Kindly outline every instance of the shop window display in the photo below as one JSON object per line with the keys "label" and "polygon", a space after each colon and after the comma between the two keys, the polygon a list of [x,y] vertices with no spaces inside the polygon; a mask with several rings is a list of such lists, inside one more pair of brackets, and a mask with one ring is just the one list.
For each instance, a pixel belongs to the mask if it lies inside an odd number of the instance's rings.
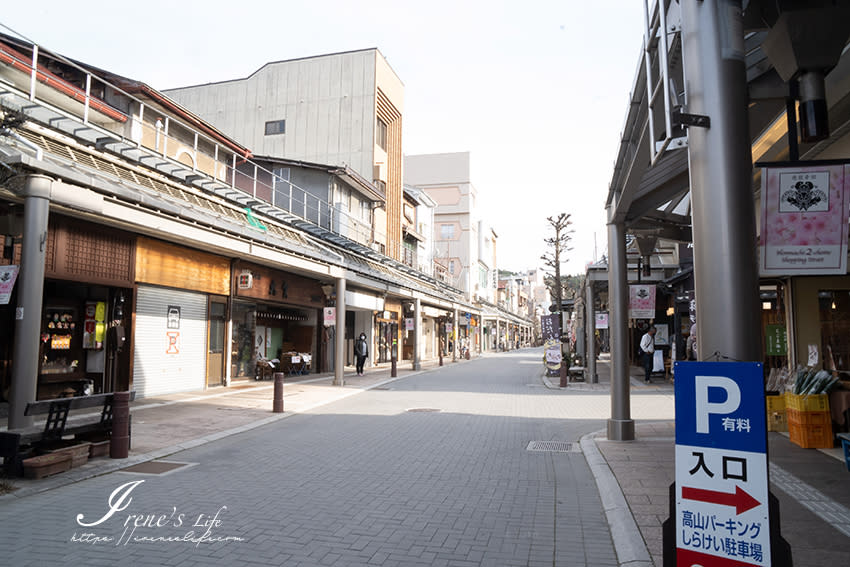
{"label": "shop window display", "polygon": [[255,356],[254,339],[256,324],[256,305],[239,302],[233,302],[233,329],[232,352],[233,378],[240,378],[254,377],[256,362]]}

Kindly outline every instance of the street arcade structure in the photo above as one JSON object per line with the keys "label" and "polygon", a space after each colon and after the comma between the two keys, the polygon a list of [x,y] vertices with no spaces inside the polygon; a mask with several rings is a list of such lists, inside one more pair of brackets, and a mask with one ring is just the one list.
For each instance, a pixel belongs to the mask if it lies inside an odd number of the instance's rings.
{"label": "street arcade structure", "polygon": [[[702,362],[677,362],[675,388],[676,429],[674,498],[676,511],[671,510],[672,525],[675,530],[675,559],[672,564],[670,520],[665,525],[665,565],[716,567],[730,567],[791,565],[788,545],[778,539],[778,516],[768,494],[767,439],[762,363]],[[777,561],[781,550],[786,559]]]}

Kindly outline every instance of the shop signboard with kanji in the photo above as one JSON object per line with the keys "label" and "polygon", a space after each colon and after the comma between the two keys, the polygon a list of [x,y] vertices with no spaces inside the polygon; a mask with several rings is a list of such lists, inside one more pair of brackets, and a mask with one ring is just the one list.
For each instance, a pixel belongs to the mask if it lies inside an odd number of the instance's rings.
{"label": "shop signboard with kanji", "polygon": [[634,319],[651,319],[655,317],[656,292],[655,284],[635,284],[629,286],[629,318]]}
{"label": "shop signboard with kanji", "polygon": [[850,164],[812,163],[806,167],[776,165],[762,168],[760,256],[760,275],[765,276],[847,274],[848,220],[850,216]]}
{"label": "shop signboard with kanji", "polygon": [[770,566],[770,527],[768,506],[767,441],[762,364],[756,363],[707,362],[677,362],[675,366],[676,445],[675,450],[676,510],[675,518],[677,566],[725,567]]}

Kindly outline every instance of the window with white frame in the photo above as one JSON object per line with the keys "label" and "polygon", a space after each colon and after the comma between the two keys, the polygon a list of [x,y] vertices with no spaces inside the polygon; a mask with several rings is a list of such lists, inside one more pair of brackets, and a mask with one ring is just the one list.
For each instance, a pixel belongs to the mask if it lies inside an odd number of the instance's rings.
{"label": "window with white frame", "polygon": [[440,238],[443,240],[449,240],[454,239],[455,233],[455,224],[440,224]]}
{"label": "window with white frame", "polygon": [[290,180],[290,168],[286,167],[273,168],[273,188],[274,198],[273,202],[275,206],[289,210],[290,199],[292,188]]}

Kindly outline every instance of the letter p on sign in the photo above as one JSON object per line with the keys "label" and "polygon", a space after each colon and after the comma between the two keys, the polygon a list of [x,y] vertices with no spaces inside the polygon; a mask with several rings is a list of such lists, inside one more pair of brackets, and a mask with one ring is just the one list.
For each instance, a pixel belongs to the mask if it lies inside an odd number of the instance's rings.
{"label": "letter p on sign", "polygon": [[[696,433],[709,433],[709,414],[719,415],[732,413],[739,408],[741,400],[741,393],[738,385],[732,379],[721,376],[695,376],[696,415]],[[725,390],[725,402],[709,402],[709,392],[712,388]]]}

